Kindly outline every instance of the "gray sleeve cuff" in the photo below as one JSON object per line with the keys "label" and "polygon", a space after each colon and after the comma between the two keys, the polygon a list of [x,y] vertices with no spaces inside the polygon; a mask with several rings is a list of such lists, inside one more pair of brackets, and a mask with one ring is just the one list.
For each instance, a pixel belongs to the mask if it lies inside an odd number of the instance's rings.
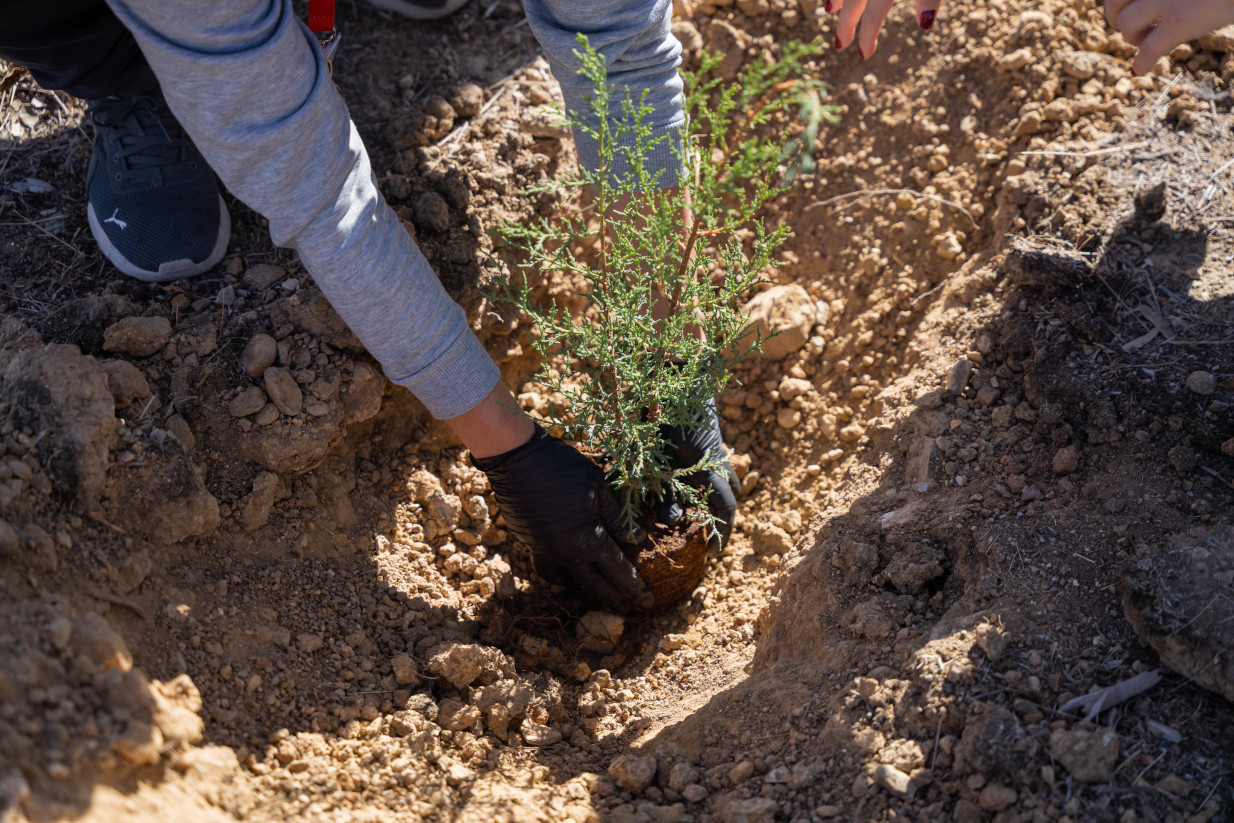
{"label": "gray sleeve cuff", "polygon": [[465,328],[445,350],[439,352],[431,363],[416,373],[401,377],[390,375],[392,381],[409,389],[426,407],[436,419],[446,419],[463,414],[477,405],[488,395],[500,378],[500,371],[480,342],[470,330]]}

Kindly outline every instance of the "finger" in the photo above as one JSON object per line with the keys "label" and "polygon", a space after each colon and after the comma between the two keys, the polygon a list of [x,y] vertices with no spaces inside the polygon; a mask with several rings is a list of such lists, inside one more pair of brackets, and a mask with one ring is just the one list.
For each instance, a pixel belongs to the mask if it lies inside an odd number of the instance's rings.
{"label": "finger", "polygon": [[608,585],[615,589],[620,598],[641,608],[649,608],[654,602],[654,598],[644,582],[638,575],[634,567],[615,544],[605,537],[602,545],[588,555],[592,562],[586,565],[588,571],[599,576]]}
{"label": "finger", "polygon": [[571,576],[555,562],[545,556],[532,553],[532,565],[535,572],[543,579],[551,585],[562,586],[566,585],[571,581]]}
{"label": "finger", "polygon": [[635,544],[641,542],[646,536],[645,530],[637,524],[630,525],[626,518],[616,497],[607,483],[603,483],[597,487],[596,498],[599,519],[607,532],[617,539],[629,544]]}
{"label": "finger", "polygon": [[894,0],[870,0],[861,16],[860,33],[858,40],[859,53],[864,60],[873,54],[876,47],[879,32],[883,23],[893,4]]}
{"label": "finger", "polygon": [[684,509],[674,494],[670,491],[656,502],[657,521],[668,526],[676,526],[684,519],[685,515]]}
{"label": "finger", "polygon": [[1111,27],[1118,28],[1116,21],[1123,11],[1132,0],[1107,0],[1105,7],[1105,13],[1107,21]]}
{"label": "finger", "polygon": [[1227,24],[1234,20],[1234,12],[1227,6],[1202,5],[1182,15],[1175,7],[1163,12],[1159,22],[1147,32],[1138,44],[1140,48],[1132,68],[1138,74],[1148,74],[1159,59],[1167,55],[1179,44],[1198,38]]}
{"label": "finger", "polygon": [[710,484],[711,489],[708,498],[709,507],[717,521],[717,528],[721,541],[721,545],[726,545],[732,532],[736,510],[736,499],[735,490],[728,476],[720,473],[713,473]]}
{"label": "finger", "polygon": [[919,27],[923,30],[929,30],[934,24],[938,11],[941,6],[941,0],[916,0],[916,15]]}
{"label": "finger", "polygon": [[848,0],[840,12],[837,21],[837,31],[835,43],[837,49],[844,49],[851,43],[862,13],[866,5],[866,0]]}
{"label": "finger", "polygon": [[1157,21],[1162,18],[1163,6],[1161,0],[1135,0],[1124,9],[1116,19],[1116,26],[1128,43],[1138,46],[1152,30]]}
{"label": "finger", "polygon": [[827,13],[837,13],[842,10],[844,4],[844,0],[824,0],[824,8]]}

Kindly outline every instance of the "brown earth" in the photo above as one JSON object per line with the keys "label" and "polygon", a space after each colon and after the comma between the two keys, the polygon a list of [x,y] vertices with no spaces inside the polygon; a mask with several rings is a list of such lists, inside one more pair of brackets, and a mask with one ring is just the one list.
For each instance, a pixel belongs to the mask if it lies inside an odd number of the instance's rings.
{"label": "brown earth", "polygon": [[[1234,678],[1234,500],[1234,265],[1229,39],[1182,46],[1150,78],[1129,76],[1129,50],[1090,2],[957,2],[926,35],[897,7],[873,58],[829,51],[815,65],[843,119],[818,137],[819,169],[772,203],[767,216],[795,231],[772,277],[791,288],[766,298],[815,317],[779,360],[750,360],[718,406],[743,488],[736,534],[689,598],[669,613],[620,619],[535,579],[524,550],[507,538],[483,476],[406,392],[388,386],[290,252],[272,247],[259,218],[234,201],[233,254],[212,274],[159,287],[124,279],[102,261],[85,228],[82,177],[90,153],[78,103],[13,77],[0,102],[0,744],[0,821],[76,818],[710,821],[1201,821],[1230,819]],[[349,5],[337,78],[372,153],[381,183],[530,412],[560,402],[531,381],[526,322],[483,297],[496,224],[569,207],[554,196],[518,193],[572,159],[572,146],[536,111],[556,93],[517,4],[474,2],[445,23],[419,26]],[[787,38],[832,40],[834,23],[809,1],[678,3],[676,28],[693,62],[703,43],[727,52],[724,70],[774,55]],[[1088,719],[1067,701],[1161,666],[1163,680]],[[573,284],[547,277],[543,295],[567,300]]]}

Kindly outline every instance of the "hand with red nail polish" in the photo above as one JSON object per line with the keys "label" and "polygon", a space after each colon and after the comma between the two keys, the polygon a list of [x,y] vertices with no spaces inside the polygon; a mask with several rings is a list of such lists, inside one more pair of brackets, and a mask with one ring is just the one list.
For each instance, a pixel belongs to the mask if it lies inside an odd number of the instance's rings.
{"label": "hand with red nail polish", "polygon": [[1168,54],[1178,45],[1199,38],[1234,22],[1234,5],[1227,0],[1106,0],[1106,16],[1111,25],[1123,34],[1127,42],[1139,48],[1131,70],[1140,75],[1148,73],[1159,59]]}
{"label": "hand with red nail polish", "polygon": [[[895,0],[827,0],[827,10],[838,12],[836,43],[837,50],[843,50],[856,39],[861,60],[867,59],[874,54],[880,30]],[[928,30],[933,26],[942,0],[916,0],[916,18],[921,29]]]}

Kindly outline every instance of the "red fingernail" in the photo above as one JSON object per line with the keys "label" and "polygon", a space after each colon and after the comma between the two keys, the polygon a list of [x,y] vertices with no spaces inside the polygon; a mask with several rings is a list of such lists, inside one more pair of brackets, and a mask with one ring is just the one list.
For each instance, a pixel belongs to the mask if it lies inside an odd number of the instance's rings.
{"label": "red fingernail", "polygon": [[840,37],[837,35],[834,42],[836,50],[842,50],[843,46],[841,42]]}
{"label": "red fingernail", "polygon": [[824,6],[826,13],[832,13],[833,9],[833,5],[832,0],[825,0]]}
{"label": "red fingernail", "polygon": [[936,10],[923,10],[919,17],[919,25],[921,29],[928,30],[933,26],[936,15]]}
{"label": "red fingernail", "polygon": [[860,60],[864,60],[868,58],[862,46],[858,43],[858,48]]}

